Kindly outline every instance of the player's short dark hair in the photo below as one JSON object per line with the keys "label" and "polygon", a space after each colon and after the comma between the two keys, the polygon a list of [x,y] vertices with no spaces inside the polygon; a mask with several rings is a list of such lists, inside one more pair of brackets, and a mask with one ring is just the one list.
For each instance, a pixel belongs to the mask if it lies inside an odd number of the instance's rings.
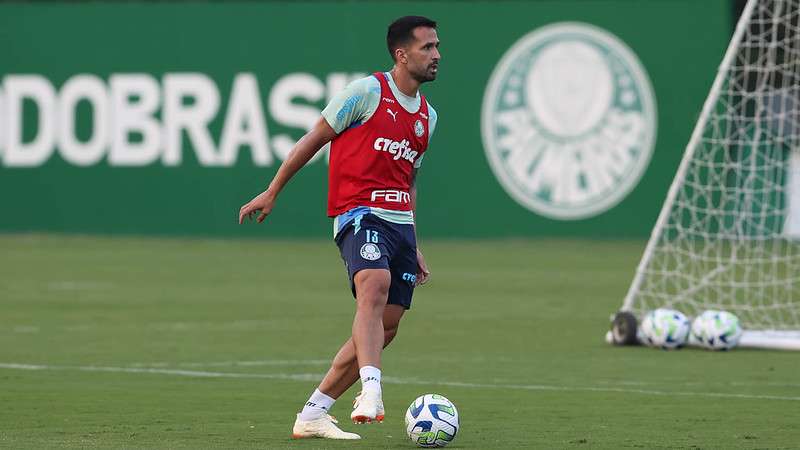
{"label": "player's short dark hair", "polygon": [[394,51],[398,48],[407,44],[414,39],[413,30],[418,27],[422,27],[437,28],[437,22],[422,16],[405,16],[397,19],[389,25],[387,33],[387,46],[390,54],[394,61]]}

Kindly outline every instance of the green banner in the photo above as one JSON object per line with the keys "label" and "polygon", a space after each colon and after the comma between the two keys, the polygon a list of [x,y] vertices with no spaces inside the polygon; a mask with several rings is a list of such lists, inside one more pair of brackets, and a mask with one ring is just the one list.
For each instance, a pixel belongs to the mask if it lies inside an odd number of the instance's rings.
{"label": "green banner", "polygon": [[292,2],[0,4],[0,231],[39,231],[228,236],[330,236],[332,223],[325,217],[327,164],[323,152],[289,183],[265,226],[237,226],[238,208],[265,187],[296,140],[315,122],[329,98],[355,78],[392,67],[385,43],[386,26],[399,15],[420,14],[438,21],[442,58],[438,79],[422,88],[440,118],[419,177],[418,224],[422,236],[461,237],[541,236],[640,237],[649,234],[730,37],[729,1],[562,1],[532,2]]}

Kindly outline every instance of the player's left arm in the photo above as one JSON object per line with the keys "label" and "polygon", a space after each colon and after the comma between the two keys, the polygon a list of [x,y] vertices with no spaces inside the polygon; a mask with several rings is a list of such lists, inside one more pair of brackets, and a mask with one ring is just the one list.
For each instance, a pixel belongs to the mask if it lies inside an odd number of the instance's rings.
{"label": "player's left arm", "polygon": [[[423,285],[429,280],[431,273],[426,264],[423,254],[419,249],[419,245],[417,245],[417,254],[418,268],[417,270],[415,286]],[[412,170],[411,178],[410,195],[411,207],[416,217],[416,197],[417,193],[416,184],[416,178],[419,169],[415,166]],[[416,240],[416,224],[414,224],[415,242]]]}
{"label": "player's left arm", "polygon": [[[418,171],[421,166],[424,153],[414,163],[412,168],[410,188],[410,193],[411,207],[414,212],[416,222],[416,201],[417,193],[416,180]],[[423,255],[419,248],[419,243],[417,249],[418,271],[415,285],[421,285],[425,283],[429,280],[431,273],[426,263]],[[438,120],[438,115],[435,109],[427,102],[428,110],[428,143],[430,146],[430,140],[435,130]],[[415,241],[416,239],[416,224],[414,225]]]}

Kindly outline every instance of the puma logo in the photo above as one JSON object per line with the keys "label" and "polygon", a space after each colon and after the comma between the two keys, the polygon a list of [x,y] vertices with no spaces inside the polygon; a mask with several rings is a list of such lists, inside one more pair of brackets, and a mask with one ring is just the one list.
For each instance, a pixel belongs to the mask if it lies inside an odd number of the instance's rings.
{"label": "puma logo", "polygon": [[392,116],[394,121],[396,122],[396,112],[394,112],[388,108],[385,110]]}

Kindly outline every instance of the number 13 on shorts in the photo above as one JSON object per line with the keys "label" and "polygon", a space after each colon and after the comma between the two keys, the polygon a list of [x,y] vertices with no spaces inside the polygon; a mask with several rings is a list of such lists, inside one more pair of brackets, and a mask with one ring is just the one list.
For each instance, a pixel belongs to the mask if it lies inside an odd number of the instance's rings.
{"label": "number 13 on shorts", "polygon": [[369,243],[378,243],[378,232],[376,231],[367,229],[366,231],[365,229],[366,235],[366,242]]}

